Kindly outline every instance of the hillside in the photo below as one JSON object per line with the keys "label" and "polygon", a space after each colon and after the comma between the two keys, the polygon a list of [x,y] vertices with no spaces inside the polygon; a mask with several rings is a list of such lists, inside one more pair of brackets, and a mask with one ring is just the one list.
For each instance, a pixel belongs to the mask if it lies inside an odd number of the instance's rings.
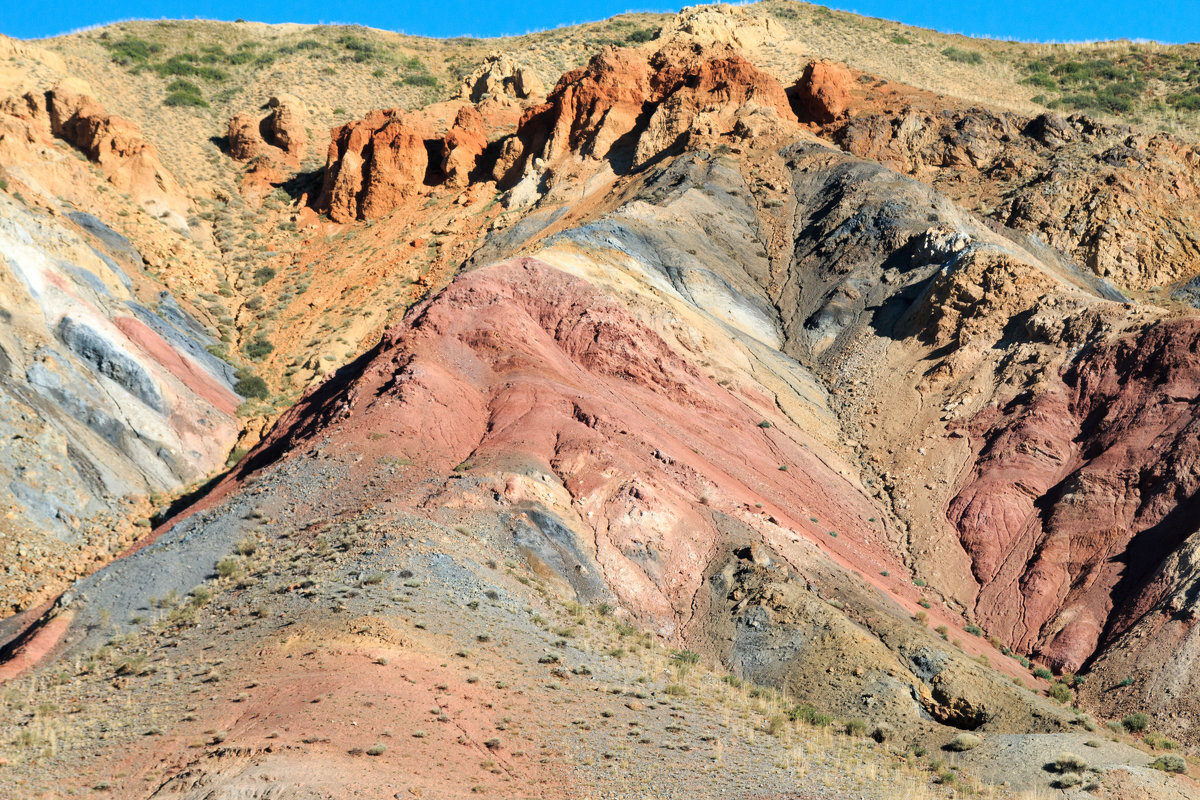
{"label": "hillside", "polygon": [[964,39],[785,1],[634,15],[505,40],[426,40],[362,28],[198,22],[123,23],[39,43],[0,41],[0,390],[4,500],[0,635],[0,785],[9,796],[226,797],[1042,797],[1200,797],[1191,759],[1200,745],[1196,558],[1200,150],[1195,143],[1196,49],[1120,43],[1052,46]]}

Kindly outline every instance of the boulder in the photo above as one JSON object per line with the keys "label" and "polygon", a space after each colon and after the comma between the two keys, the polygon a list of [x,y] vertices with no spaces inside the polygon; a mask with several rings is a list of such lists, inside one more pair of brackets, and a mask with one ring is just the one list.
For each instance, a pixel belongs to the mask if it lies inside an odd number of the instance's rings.
{"label": "boulder", "polygon": [[826,60],[818,60],[808,63],[795,89],[795,108],[797,115],[802,121],[826,124],[847,116],[850,103],[850,95],[854,80],[853,75],[845,67]]}
{"label": "boulder", "polygon": [[230,119],[227,128],[227,144],[229,155],[237,161],[249,161],[263,155],[265,148],[265,144],[260,133],[259,126],[260,121],[253,113],[243,112],[236,115]]}

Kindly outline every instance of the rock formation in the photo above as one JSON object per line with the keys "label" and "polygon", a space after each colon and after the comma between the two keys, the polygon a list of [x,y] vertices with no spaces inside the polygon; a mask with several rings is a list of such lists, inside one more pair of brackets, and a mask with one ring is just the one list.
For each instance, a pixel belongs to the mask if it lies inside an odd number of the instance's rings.
{"label": "rock formation", "polygon": [[853,85],[853,76],[845,67],[826,60],[817,60],[809,63],[796,87],[795,97],[796,113],[802,121],[812,121],[822,124],[829,124],[848,115],[850,103],[850,92]]}
{"label": "rock formation", "polygon": [[531,100],[545,95],[545,86],[531,68],[502,53],[496,53],[491,55],[481,64],[463,79],[455,98],[473,103],[480,103],[486,99]]}
{"label": "rock formation", "polygon": [[475,107],[465,106],[457,113],[453,126],[442,139],[440,169],[446,184],[453,187],[462,187],[467,185],[476,166],[487,145],[483,119]]}
{"label": "rock formation", "polygon": [[[522,119],[515,138],[507,141],[496,166],[495,174],[509,181],[526,172],[561,160],[569,154],[613,160],[619,165],[626,158],[639,166],[679,145],[682,136],[713,137],[733,131],[737,118],[754,113],[772,115],[783,125],[796,121],[780,83],[757,69],[728,46],[707,46],[696,43],[673,43],[651,54],[632,49],[604,48],[586,67],[564,74],[544,104],[528,110]],[[615,159],[614,148],[632,146],[632,152]]]}
{"label": "rock formation", "polygon": [[396,110],[375,111],[365,118],[348,123],[334,130],[328,152],[323,186],[317,207],[327,211],[332,219],[339,222],[348,222],[358,219],[377,219],[386,215],[415,193],[423,185],[430,163],[425,141],[434,137],[432,131],[419,116]]}
{"label": "rock formation", "polygon": [[109,114],[91,94],[86,84],[74,78],[59,83],[44,93],[30,92],[19,98],[10,98],[0,103],[0,112],[26,120],[45,135],[51,135],[67,142],[100,166],[108,180],[120,190],[128,193],[151,214],[179,227],[186,227],[187,202],[178,183],[162,165],[156,149],[143,137],[139,126],[128,120]]}
{"label": "rock formation", "polygon": [[1200,223],[1200,149],[1165,135],[1136,135],[1128,127],[1108,125],[1078,114],[1065,119],[1051,112],[1032,119],[981,109],[929,109],[930,98],[920,98],[894,113],[860,115],[833,125],[833,138],[850,153],[872,159],[953,192],[984,193],[993,217],[1006,226],[1036,234],[1052,247],[1070,255],[1102,277],[1133,290],[1166,287],[1194,277],[1200,249],[1184,231]]}

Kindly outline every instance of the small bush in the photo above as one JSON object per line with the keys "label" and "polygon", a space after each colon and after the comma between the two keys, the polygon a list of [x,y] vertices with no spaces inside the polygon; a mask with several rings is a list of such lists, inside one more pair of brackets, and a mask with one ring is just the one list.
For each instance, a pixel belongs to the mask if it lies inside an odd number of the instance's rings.
{"label": "small bush", "polygon": [[123,66],[134,66],[147,64],[152,56],[162,51],[162,44],[149,42],[138,37],[129,36],[114,42],[103,42],[104,46],[111,52],[113,62]]}
{"label": "small bush", "polygon": [[1160,757],[1151,763],[1149,766],[1154,769],[1176,774],[1182,774],[1187,772],[1187,768],[1186,761],[1181,756],[1173,754],[1169,754]]}
{"label": "small bush", "polygon": [[255,339],[244,346],[243,350],[247,357],[256,360],[261,360],[271,353],[275,349],[273,344],[264,337],[260,336]]}
{"label": "small bush", "polygon": [[976,51],[966,50],[951,46],[944,49],[941,53],[953,62],[975,65],[983,64],[984,60],[982,54]]}
{"label": "small bush", "polygon": [[892,44],[903,45],[908,45],[912,43],[912,40],[901,34],[895,34],[889,40]]}
{"label": "small bush", "polygon": [[1060,703],[1067,703],[1073,696],[1071,689],[1064,683],[1057,681],[1050,686],[1048,692],[1048,696],[1056,701]]}
{"label": "small bush", "polygon": [[865,734],[867,727],[866,722],[860,719],[851,719],[846,722],[844,729],[847,735],[858,737]]}
{"label": "small bush", "polygon": [[1086,772],[1089,768],[1089,764],[1079,756],[1068,752],[1064,752],[1059,755],[1053,763],[1054,770],[1060,773],[1075,772]]}
{"label": "small bush", "polygon": [[798,705],[787,712],[787,716],[793,721],[801,721],[817,727],[825,727],[831,725],[833,721],[830,715],[818,711],[810,705]]}
{"label": "small bush", "polygon": [[275,268],[269,266],[265,266],[256,270],[254,274],[254,281],[257,286],[261,286],[267,283],[275,277],[277,273]]}
{"label": "small bush", "polygon": [[1039,666],[1033,670],[1034,677],[1046,680],[1050,680],[1054,677],[1049,669]]}
{"label": "small bush", "polygon": [[1059,88],[1056,80],[1047,73],[1036,73],[1022,81],[1022,83],[1039,88],[1055,91]]}
{"label": "small bush", "polygon": [[983,632],[981,628],[973,624],[969,624],[963,629],[969,634],[975,636],[982,636]]}
{"label": "small bush", "polygon": [[945,749],[955,752],[964,752],[974,749],[982,744],[982,738],[974,734],[966,733],[962,733],[957,735],[947,744]]}
{"label": "small bush", "polygon": [[264,399],[268,397],[269,392],[268,387],[264,379],[255,375],[249,375],[239,379],[235,384],[234,391],[239,395],[245,398]]}
{"label": "small bush", "polygon": [[171,92],[166,97],[163,102],[165,106],[174,107],[190,107],[207,108],[210,104],[202,96],[190,93],[176,92]]}
{"label": "small bush", "polygon": [[367,755],[372,756],[379,756],[386,752],[386,746],[382,744],[376,744],[371,747],[366,751]]}
{"label": "small bush", "polygon": [[1149,716],[1143,712],[1137,712],[1128,715],[1121,720],[1121,724],[1129,733],[1138,733],[1146,730],[1150,722]]}
{"label": "small bush", "polygon": [[434,88],[438,86],[438,81],[433,75],[425,74],[417,74],[413,75],[407,75],[400,80],[404,85],[422,87]]}
{"label": "small bush", "polygon": [[693,651],[686,650],[676,651],[672,653],[670,659],[672,663],[678,666],[691,666],[697,664],[700,659],[699,654]]}

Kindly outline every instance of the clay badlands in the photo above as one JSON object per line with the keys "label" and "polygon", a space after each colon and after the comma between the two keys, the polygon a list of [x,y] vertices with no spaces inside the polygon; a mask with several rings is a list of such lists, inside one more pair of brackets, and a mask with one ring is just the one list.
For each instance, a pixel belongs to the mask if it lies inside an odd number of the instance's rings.
{"label": "clay badlands", "polygon": [[1144,44],[1033,45],[954,37],[784,0],[632,16],[513,38],[429,40],[360,27],[132,21],[38,42],[0,39],[0,797],[18,798],[1047,798],[1200,798],[1200,311],[1200,47]]}

